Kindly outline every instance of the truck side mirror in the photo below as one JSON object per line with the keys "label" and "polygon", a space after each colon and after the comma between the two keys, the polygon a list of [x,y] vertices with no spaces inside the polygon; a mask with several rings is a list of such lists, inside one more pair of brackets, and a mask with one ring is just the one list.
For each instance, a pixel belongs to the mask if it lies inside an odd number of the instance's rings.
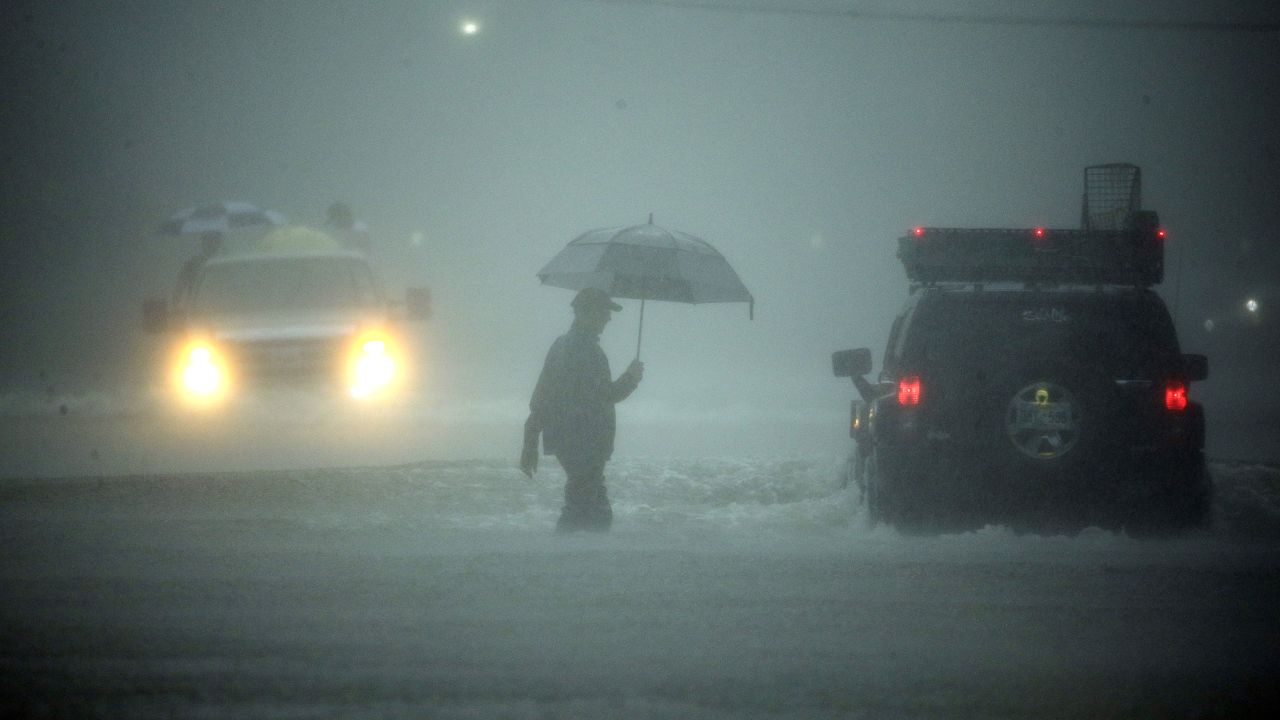
{"label": "truck side mirror", "polygon": [[168,330],[170,318],[170,314],[167,301],[163,299],[152,298],[143,301],[142,314],[143,326],[145,331],[152,334],[161,334]]}
{"label": "truck side mirror", "polygon": [[430,291],[426,288],[420,287],[411,287],[406,290],[405,305],[407,317],[413,320],[426,320],[431,317],[432,311]]}
{"label": "truck side mirror", "polygon": [[1193,382],[1207,380],[1209,371],[1207,355],[1199,354],[1183,354],[1182,358],[1187,380]]}
{"label": "truck side mirror", "polygon": [[870,349],[866,348],[853,349],[838,351],[832,354],[832,362],[833,374],[837,377],[849,377],[854,378],[861,377],[871,372],[872,366],[872,358]]}

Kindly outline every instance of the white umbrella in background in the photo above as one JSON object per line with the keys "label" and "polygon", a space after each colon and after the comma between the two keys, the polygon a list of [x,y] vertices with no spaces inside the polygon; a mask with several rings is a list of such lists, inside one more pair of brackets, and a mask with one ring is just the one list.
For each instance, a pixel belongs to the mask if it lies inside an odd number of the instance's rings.
{"label": "white umbrella in background", "polygon": [[174,214],[160,226],[159,233],[163,235],[176,236],[203,235],[207,233],[218,233],[225,235],[236,229],[285,225],[286,217],[278,212],[262,209],[249,203],[232,201],[197,206],[185,209]]}
{"label": "white umbrella in background", "polygon": [[574,290],[595,286],[615,298],[637,299],[642,302],[637,342],[637,359],[640,353],[645,302],[650,299],[686,303],[748,302],[753,317],[754,299],[724,257],[709,243],[686,233],[664,229],[653,224],[651,215],[648,224],[625,227],[602,228],[588,231],[572,241],[546,264],[537,274],[543,284]]}

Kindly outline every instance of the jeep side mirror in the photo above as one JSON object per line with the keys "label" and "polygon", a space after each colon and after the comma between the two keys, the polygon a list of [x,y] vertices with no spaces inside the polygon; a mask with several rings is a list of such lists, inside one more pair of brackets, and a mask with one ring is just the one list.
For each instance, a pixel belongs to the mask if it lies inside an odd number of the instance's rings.
{"label": "jeep side mirror", "polygon": [[1184,370],[1188,381],[1202,381],[1207,379],[1209,371],[1207,355],[1199,354],[1182,354]]}
{"label": "jeep side mirror", "polygon": [[870,349],[866,348],[853,349],[838,351],[832,354],[832,362],[833,374],[837,377],[844,377],[859,378],[871,372],[872,366],[872,358]]}
{"label": "jeep side mirror", "polygon": [[411,287],[406,290],[405,302],[406,316],[412,320],[428,320],[431,316],[432,312],[430,291],[426,288],[420,287]]}
{"label": "jeep side mirror", "polygon": [[163,299],[153,298],[144,301],[142,311],[143,326],[145,331],[152,334],[161,334],[168,330],[170,315],[167,301]]}

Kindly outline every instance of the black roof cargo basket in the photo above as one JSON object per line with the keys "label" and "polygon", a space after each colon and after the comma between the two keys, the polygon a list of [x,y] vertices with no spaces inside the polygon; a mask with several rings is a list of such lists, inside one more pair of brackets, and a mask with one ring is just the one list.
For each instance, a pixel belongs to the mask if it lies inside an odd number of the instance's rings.
{"label": "black roof cargo basket", "polygon": [[1087,230],[1120,230],[1130,227],[1141,208],[1141,172],[1138,166],[1125,163],[1114,163],[1086,167],[1084,171],[1084,192],[1082,202],[1081,228]]}
{"label": "black roof cargo basket", "polygon": [[1162,281],[1164,231],[1160,229],[1156,212],[1137,211],[1130,214],[1123,228],[1065,229],[982,229],[917,227],[899,240],[898,254],[910,281],[921,283],[985,283],[1007,281],[1033,283],[1152,286]]}

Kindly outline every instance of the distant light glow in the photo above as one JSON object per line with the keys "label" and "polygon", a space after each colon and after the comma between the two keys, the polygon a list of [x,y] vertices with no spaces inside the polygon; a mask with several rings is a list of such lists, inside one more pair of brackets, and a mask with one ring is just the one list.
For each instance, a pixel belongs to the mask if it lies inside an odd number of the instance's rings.
{"label": "distant light glow", "polygon": [[460,32],[464,35],[469,36],[473,36],[478,34],[481,28],[479,22],[471,19],[461,21]]}
{"label": "distant light glow", "polygon": [[1045,234],[1045,229],[1042,227],[1036,227],[1033,231],[1034,236],[1038,238],[1043,238]]}
{"label": "distant light glow", "polygon": [[923,236],[925,232],[925,227],[917,226],[913,228],[912,232],[914,236],[919,237]]}
{"label": "distant light glow", "polygon": [[1210,318],[1204,321],[1204,329],[1209,332],[1211,332],[1214,330],[1215,324],[1214,320]]}
{"label": "distant light glow", "polygon": [[1156,237],[1162,240],[1166,238],[1166,231],[1162,228],[1158,228],[1156,231]]}
{"label": "distant light glow", "polygon": [[1250,313],[1255,314],[1259,311],[1259,304],[1257,300],[1253,298],[1248,298],[1244,305],[1245,309]]}

